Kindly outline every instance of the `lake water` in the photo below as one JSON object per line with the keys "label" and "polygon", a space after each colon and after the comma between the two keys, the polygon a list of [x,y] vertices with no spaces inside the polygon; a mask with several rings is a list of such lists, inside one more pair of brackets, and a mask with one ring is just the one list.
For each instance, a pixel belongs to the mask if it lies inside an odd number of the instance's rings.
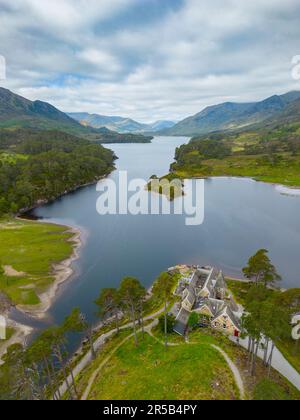
{"label": "lake water", "polygon": [[[89,186],[36,210],[35,215],[51,221],[83,227],[84,233],[84,245],[81,250],[81,258],[74,265],[74,276],[61,287],[57,298],[49,313],[49,322],[60,322],[74,307],[79,306],[89,319],[94,319],[95,308],[93,302],[103,287],[117,286],[122,278],[128,275],[138,277],[147,288],[160,272],[178,263],[212,265],[224,270],[227,275],[239,277],[249,257],[260,248],[268,249],[272,258],[283,278],[282,287],[300,287],[300,197],[282,195],[276,190],[275,186],[246,179],[230,178],[216,178],[205,181],[205,220],[201,226],[189,227],[185,225],[185,216],[99,216],[96,210],[96,202],[99,195],[95,186]],[[110,145],[118,157],[117,170],[128,170],[130,178],[139,178],[148,179],[152,174],[161,175],[167,173],[174,156],[175,148],[183,143],[188,142],[187,138],[166,138],[160,137],[153,140],[152,144],[136,144]],[[118,175],[117,171],[111,175],[111,179],[117,179]]]}

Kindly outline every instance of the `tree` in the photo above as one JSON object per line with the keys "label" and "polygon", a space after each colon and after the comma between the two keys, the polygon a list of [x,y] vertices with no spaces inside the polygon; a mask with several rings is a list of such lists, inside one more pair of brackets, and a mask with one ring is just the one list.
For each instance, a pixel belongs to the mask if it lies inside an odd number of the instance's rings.
{"label": "tree", "polygon": [[146,290],[144,288],[136,278],[130,277],[125,277],[121,283],[119,291],[121,303],[128,314],[132,322],[135,340],[135,345],[138,346],[138,340],[136,328],[136,315],[139,311],[140,301],[144,298],[146,294]]}
{"label": "tree", "polygon": [[249,348],[248,346],[249,354],[249,363],[252,376],[254,376],[256,368],[256,363],[259,347],[262,338],[262,334],[261,311],[261,303],[256,302],[252,302],[252,304],[249,308],[249,312],[245,313],[242,318],[242,324],[243,328],[247,333],[249,337]]}
{"label": "tree", "polygon": [[34,363],[41,364],[46,373],[47,380],[49,388],[54,400],[58,400],[62,398],[59,392],[59,388],[56,379],[56,375],[54,366],[51,362],[52,356],[52,342],[49,338],[47,332],[42,334],[36,339],[35,339],[28,349],[28,353],[29,357]]}
{"label": "tree", "polygon": [[93,337],[93,331],[92,327],[87,321],[84,315],[80,312],[80,308],[74,308],[69,316],[65,318],[62,328],[65,333],[79,333],[86,332],[87,334],[90,345],[91,354],[93,359],[97,358],[96,357],[96,353],[94,348]]}
{"label": "tree", "polygon": [[192,312],[189,318],[188,322],[188,326],[190,330],[192,330],[196,328],[199,324],[200,318],[199,314],[195,312]]}
{"label": "tree", "polygon": [[173,280],[170,274],[163,272],[159,277],[155,283],[153,289],[153,293],[159,296],[162,295],[164,300],[164,308],[165,330],[165,346],[167,349],[168,345],[168,341],[167,320],[167,310],[168,302],[173,286]]}
{"label": "tree", "polygon": [[14,344],[7,349],[7,352],[3,359],[8,370],[9,378],[10,394],[13,399],[22,400],[38,400],[42,399],[42,394],[40,385],[38,372],[34,369],[26,351],[21,344]]}
{"label": "tree", "polygon": [[270,286],[274,286],[277,282],[281,280],[280,276],[277,272],[275,266],[271,262],[268,256],[268,251],[264,249],[261,249],[253,256],[249,259],[248,264],[243,270],[245,277],[252,281],[256,284],[262,283],[265,287]]}
{"label": "tree", "polygon": [[272,345],[270,354],[265,366],[269,366],[269,377],[271,371],[273,355],[276,341],[282,338],[288,338],[290,335],[290,327],[289,329],[290,318],[288,312],[284,308],[279,306],[275,303],[271,301],[267,301],[263,306],[263,312],[264,320],[263,318],[264,331],[264,335],[269,338],[269,341],[272,340]]}
{"label": "tree", "polygon": [[[253,375],[255,374],[256,360],[260,344],[263,342],[264,356],[263,361],[265,366],[269,368],[269,375],[270,372],[275,345],[276,340],[289,334],[289,326],[290,318],[289,313],[284,306],[277,304],[276,299],[274,299],[274,292],[265,288],[261,283],[250,288],[245,300],[245,307],[246,311],[243,317],[243,327],[249,336],[249,350],[251,366],[251,371]],[[272,343],[271,350],[269,354],[269,344]]]}
{"label": "tree", "polygon": [[[168,314],[167,317],[167,333],[171,334],[173,331],[176,321],[175,317],[172,315]],[[166,328],[166,319],[164,315],[159,318],[159,326],[161,331],[165,334]]]}
{"label": "tree", "polygon": [[[65,382],[67,387],[70,398],[74,400],[74,395],[72,390],[72,386],[70,384],[68,379],[67,366],[65,360],[65,354],[66,356],[65,347],[66,339],[64,333],[65,333],[65,329],[61,327],[54,326],[44,331],[46,339],[51,343],[51,347],[54,355],[58,362]],[[73,376],[72,377],[73,386],[75,393],[75,397],[79,398]]]}
{"label": "tree", "polygon": [[119,333],[119,317],[121,310],[120,294],[117,289],[113,288],[107,288],[102,290],[99,296],[95,301],[95,303],[98,307],[97,315],[102,319],[114,317],[116,328]]}

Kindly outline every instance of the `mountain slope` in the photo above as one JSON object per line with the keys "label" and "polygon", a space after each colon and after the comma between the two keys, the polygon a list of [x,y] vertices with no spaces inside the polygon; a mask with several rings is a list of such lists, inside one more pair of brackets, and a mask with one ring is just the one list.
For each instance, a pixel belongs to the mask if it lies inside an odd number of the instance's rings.
{"label": "mountain slope", "polygon": [[[15,129],[26,128],[38,130],[59,130],[76,136],[103,143],[114,143],[148,142],[152,139],[141,135],[137,136],[124,134],[124,136],[109,130],[99,130],[88,126],[84,126],[77,121],[48,103],[40,101],[31,101],[13,93],[6,89],[0,87],[0,129],[3,128]],[[81,114],[82,117],[87,114]]]}
{"label": "mountain slope", "polygon": [[268,119],[284,111],[291,104],[296,100],[300,98],[300,92],[290,92],[281,96],[276,95],[256,103],[233,103],[229,102],[206,108],[201,112],[180,122],[170,129],[163,131],[163,134],[170,135],[198,135],[216,131],[221,131],[241,129]]}
{"label": "mountain slope", "polygon": [[146,124],[140,123],[132,119],[116,116],[106,116],[97,114],[81,113],[68,113],[69,116],[85,126],[89,126],[95,128],[101,128],[105,127],[116,132],[121,133],[154,133],[164,129],[167,129],[172,127],[176,124],[171,121],[157,121],[151,124]]}
{"label": "mountain slope", "polygon": [[140,132],[144,130],[147,126],[139,123],[131,119],[117,116],[107,116],[95,114],[81,113],[68,113],[69,117],[73,118],[79,122],[83,125],[88,126],[95,128],[102,128],[104,127],[114,131],[121,133],[136,132]]}
{"label": "mountain slope", "polygon": [[13,93],[6,89],[0,87],[0,127],[17,125],[30,127],[33,123],[37,129],[37,125],[46,126],[48,123],[50,127],[54,122],[56,126],[61,124],[71,128],[81,130],[82,128],[79,123],[74,120],[48,103],[40,101],[31,101]]}

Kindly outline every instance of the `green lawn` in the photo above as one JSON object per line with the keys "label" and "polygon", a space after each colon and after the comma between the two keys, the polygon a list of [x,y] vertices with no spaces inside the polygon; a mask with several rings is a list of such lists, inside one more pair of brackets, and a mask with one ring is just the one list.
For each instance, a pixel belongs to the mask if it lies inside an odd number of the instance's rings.
{"label": "green lawn", "polygon": [[[171,399],[175,400],[186,399],[198,400],[219,399],[237,399],[238,392],[231,373],[221,355],[210,346],[215,344],[224,350],[239,369],[243,379],[247,400],[259,399],[300,400],[300,393],[284,378],[276,370],[271,370],[271,376],[268,380],[268,371],[259,359],[257,363],[256,377],[250,377],[248,366],[248,354],[245,350],[231,342],[225,335],[209,329],[197,329],[190,334],[190,344],[186,344],[183,338],[175,334],[169,334],[169,342],[179,344],[177,347],[170,346],[166,352],[163,345],[148,335],[143,342],[140,334],[139,348],[135,348],[133,338],[121,346],[101,371],[93,384],[89,398],[95,400],[112,400],[123,399],[128,400],[153,399],[162,400]],[[100,365],[126,337],[132,334],[132,329],[127,329],[119,334],[115,334],[103,347],[96,359],[76,378],[79,394],[83,394],[92,375]],[[152,331],[156,338],[163,341],[165,337],[157,326]]]}
{"label": "green lawn", "polygon": [[256,155],[252,156],[238,155],[231,156],[221,159],[209,159],[202,161],[201,165],[195,164],[178,166],[173,174],[182,179],[194,177],[210,177],[227,176],[250,177],[260,181],[282,184],[288,186],[300,187],[300,156],[293,157],[290,153],[281,153],[282,160],[275,165],[266,162],[263,155]]}
{"label": "green lawn", "polygon": [[224,399],[229,400],[238,399],[238,393],[233,376],[225,361],[219,353],[207,344],[191,345],[183,344],[177,347],[172,347],[166,352],[162,345],[146,334],[145,340],[140,342],[139,348],[135,348],[133,339],[124,344],[115,354],[97,378],[90,395],[90,399],[115,400],[121,399],[130,400],[152,399],[165,400],[169,399],[174,400],[186,399],[199,400],[220,400]]}
{"label": "green lawn", "polygon": [[[13,303],[24,305],[37,305],[40,301],[37,295],[46,289],[54,281],[52,265],[65,259],[72,254],[72,243],[68,241],[73,235],[65,232],[67,228],[59,226],[39,223],[15,220],[11,219],[12,220],[0,222],[0,265],[1,269],[0,276],[0,290],[8,296]],[[6,275],[3,269],[6,265],[15,271],[18,275]]]}
{"label": "green lawn", "polygon": [[284,386],[278,384],[268,379],[262,379],[256,386],[254,392],[254,400],[270,401],[273,400],[281,401],[288,400],[293,400],[293,397]]}

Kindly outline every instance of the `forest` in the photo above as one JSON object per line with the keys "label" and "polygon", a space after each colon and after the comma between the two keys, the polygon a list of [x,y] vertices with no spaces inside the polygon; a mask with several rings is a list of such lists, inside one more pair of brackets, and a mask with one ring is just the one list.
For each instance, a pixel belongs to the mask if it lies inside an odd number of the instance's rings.
{"label": "forest", "polygon": [[63,132],[55,131],[42,131],[25,129],[11,131],[5,130],[0,130],[0,216],[7,214],[15,214],[32,207],[41,202],[50,201],[85,184],[96,181],[110,172],[114,167],[115,156],[113,152],[99,145]]}
{"label": "forest", "polygon": [[171,166],[171,175],[182,178],[220,176],[234,176],[251,177],[257,180],[296,187],[300,186],[300,126],[297,122],[293,124],[281,125],[268,129],[251,130],[232,133],[214,133],[208,136],[196,137],[191,140],[189,144],[182,146],[176,150],[175,161]]}

